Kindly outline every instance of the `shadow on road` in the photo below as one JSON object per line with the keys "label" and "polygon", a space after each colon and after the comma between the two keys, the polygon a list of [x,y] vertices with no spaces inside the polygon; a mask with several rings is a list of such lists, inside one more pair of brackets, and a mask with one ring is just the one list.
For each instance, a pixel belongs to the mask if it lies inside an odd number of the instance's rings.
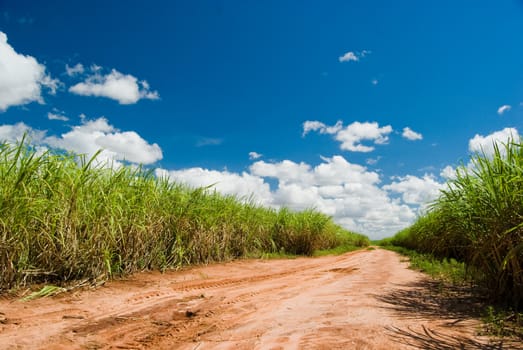
{"label": "shadow on road", "polygon": [[[399,317],[407,319],[432,319],[439,322],[438,330],[429,328],[421,322],[419,326],[402,329],[395,327],[386,327],[386,330],[395,341],[402,344],[430,350],[465,349],[482,349],[486,350],[503,349],[523,349],[523,344],[516,341],[495,339],[487,343],[473,338],[464,336],[452,331],[454,327],[464,326],[466,322],[481,317],[482,304],[485,300],[474,290],[469,286],[444,285],[440,282],[426,279],[409,285],[400,285],[395,289],[384,295],[375,295],[376,299],[386,304],[384,307],[395,312]],[[449,331],[447,334],[444,327],[448,327]]]}
{"label": "shadow on road", "polygon": [[520,347],[516,348],[509,345],[505,345],[503,341],[487,344],[466,337],[452,336],[422,326],[422,330],[418,331],[411,329],[406,330],[393,327],[386,327],[386,330],[389,332],[396,342],[416,347],[421,349],[432,350],[443,350],[466,349],[496,350],[499,349],[521,349]]}
{"label": "shadow on road", "polygon": [[486,300],[481,298],[478,292],[468,286],[448,285],[441,282],[427,279],[406,285],[400,285],[395,289],[384,295],[375,295],[377,299],[387,304],[387,308],[395,311],[401,317],[407,318],[434,317],[455,320],[477,318],[481,317],[482,303]]}

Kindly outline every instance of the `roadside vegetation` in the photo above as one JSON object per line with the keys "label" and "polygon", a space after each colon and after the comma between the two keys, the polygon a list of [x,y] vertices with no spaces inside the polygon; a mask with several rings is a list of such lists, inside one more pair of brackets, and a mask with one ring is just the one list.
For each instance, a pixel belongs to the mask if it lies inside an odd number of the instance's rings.
{"label": "roadside vegetation", "polygon": [[261,257],[267,253],[313,255],[314,251],[346,245],[363,246],[370,244],[366,237],[348,232],[334,223],[330,217],[313,210],[294,212],[287,209],[276,210],[259,206],[248,200],[221,195],[210,188],[191,188],[155,176],[152,172],[142,168],[125,166],[116,168],[79,156],[49,152],[41,153],[22,142],[16,145],[4,143],[0,147],[0,292],[32,283],[60,283],[69,281],[90,280],[94,281],[146,269],[163,269],[244,257]]}
{"label": "roadside vegetation", "polygon": [[[510,142],[501,146],[494,145],[494,153],[491,157],[484,154],[473,155],[469,166],[462,166],[457,169],[455,179],[450,180],[447,187],[430,207],[426,214],[420,217],[411,227],[399,232],[393,237],[382,242],[382,244],[414,250],[419,254],[425,254],[425,266],[421,270],[429,270],[431,265],[436,265],[446,261],[451,266],[463,263],[463,275],[463,279],[469,279],[484,291],[490,303],[497,306],[490,309],[488,318],[499,323],[499,318],[511,321],[522,335],[523,319],[523,232],[523,143]],[[452,269],[454,275],[462,273]],[[416,258],[411,258],[416,265]]]}
{"label": "roadside vegetation", "polygon": [[452,258],[437,258],[431,254],[427,253],[422,253],[399,246],[394,246],[388,241],[385,240],[379,243],[383,248],[397,252],[407,257],[411,268],[425,273],[434,279],[445,283],[449,283],[455,285],[470,285],[474,281],[467,270],[465,264]]}
{"label": "roadside vegetation", "polygon": [[360,234],[345,231],[347,232],[340,234],[340,238],[339,245],[331,248],[320,249],[313,251],[313,256],[341,255],[342,254],[360,249],[363,247],[367,247],[367,249],[372,249],[369,246],[370,242],[367,236]]}

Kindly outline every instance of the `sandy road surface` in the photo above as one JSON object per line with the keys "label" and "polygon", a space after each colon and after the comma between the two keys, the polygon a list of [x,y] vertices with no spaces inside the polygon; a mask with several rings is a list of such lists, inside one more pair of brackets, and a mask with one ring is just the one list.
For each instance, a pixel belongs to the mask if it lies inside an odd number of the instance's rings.
{"label": "sandy road surface", "polygon": [[473,307],[466,301],[454,303],[430,289],[434,286],[419,273],[409,270],[399,256],[392,252],[379,249],[359,251],[336,257],[304,258],[289,260],[244,260],[165,273],[141,273],[123,281],[113,281],[95,290],[83,290],[28,302],[0,299],[0,349],[261,349],[515,349],[520,345],[489,341],[476,335],[480,323],[473,318]]}

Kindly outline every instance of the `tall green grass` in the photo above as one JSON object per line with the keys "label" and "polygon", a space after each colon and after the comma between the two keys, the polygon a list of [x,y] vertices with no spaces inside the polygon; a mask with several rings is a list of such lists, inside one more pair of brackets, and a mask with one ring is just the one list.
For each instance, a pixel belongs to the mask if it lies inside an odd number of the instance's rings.
{"label": "tall green grass", "polygon": [[162,269],[190,264],[206,263],[274,252],[310,255],[316,250],[332,248],[354,238],[354,244],[361,245],[368,244],[368,240],[344,230],[333,222],[331,218],[312,210],[297,212],[270,209],[230,196],[223,196],[209,188],[194,189],[156,177],[152,172],[140,167],[127,167],[111,168],[90,159],[73,155],[48,152],[41,154],[22,142],[16,145],[4,143],[0,145],[0,291],[34,282],[53,281],[69,281],[78,279],[108,277],[146,269]]}
{"label": "tall green grass", "polygon": [[481,153],[472,157],[471,166],[458,168],[455,179],[449,182],[448,187],[433,204],[429,212],[410,227],[399,233],[391,240],[393,244],[433,254],[439,257],[451,257],[465,262],[468,268],[480,283],[486,286],[491,296],[497,300],[520,308],[523,304],[523,144],[510,142],[502,146],[494,145],[494,153],[492,157]]}

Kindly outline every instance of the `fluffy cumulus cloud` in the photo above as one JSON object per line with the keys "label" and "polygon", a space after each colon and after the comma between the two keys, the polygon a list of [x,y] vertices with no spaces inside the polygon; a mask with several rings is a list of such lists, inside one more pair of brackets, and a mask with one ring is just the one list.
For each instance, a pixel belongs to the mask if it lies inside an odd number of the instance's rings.
{"label": "fluffy cumulus cloud", "polygon": [[94,120],[84,120],[82,124],[74,127],[68,132],[63,134],[59,137],[53,136],[47,137],[45,141],[52,147],[67,150],[79,154],[84,154],[91,156],[101,149],[103,150],[98,157],[102,161],[127,161],[133,163],[146,164],[150,164],[162,159],[163,155],[160,147],[156,144],[150,144],[146,141],[134,131],[128,131],[122,132],[109,124],[106,118],[102,117]]}
{"label": "fluffy cumulus cloud", "polygon": [[[499,149],[502,155],[506,153],[504,145],[510,142],[518,142],[521,138],[516,128],[504,128],[506,129],[499,130],[485,136],[477,134],[471,139],[469,141],[469,151],[473,154],[481,154],[489,157],[493,156],[495,146],[499,147]],[[475,162],[471,159],[468,163],[464,163],[456,167],[448,165],[441,170],[440,177],[448,181],[456,179],[458,172],[465,171],[474,171],[475,167]]]}
{"label": "fluffy cumulus cloud", "polygon": [[245,172],[241,174],[224,171],[211,170],[200,168],[192,168],[180,170],[168,170],[160,168],[156,170],[156,175],[161,178],[167,178],[178,183],[182,183],[195,188],[204,186],[205,187],[211,186],[215,190],[223,194],[236,196],[242,199],[250,199],[253,195],[258,203],[263,205],[270,206],[272,202],[269,184],[265,183],[263,179]]}
{"label": "fluffy cumulus cloud", "polygon": [[359,61],[359,58],[354,52],[351,51],[347,52],[338,58],[339,62],[346,62],[355,61]]}
{"label": "fluffy cumulus cloud", "polygon": [[[200,168],[174,169],[156,169],[156,175],[194,187],[209,186],[211,190],[249,200],[268,207],[279,208],[284,206],[294,210],[301,210],[313,208],[333,217],[337,223],[350,230],[366,234],[373,238],[380,238],[391,235],[410,224],[414,221],[419,208],[434,197],[440,186],[434,177],[427,175],[421,178],[410,176],[395,179],[389,184],[383,184],[380,174],[361,165],[352,163],[339,154],[331,157],[322,157],[316,165],[288,160],[269,162],[261,160],[254,161],[247,170],[241,173]],[[61,135],[48,135],[43,131],[36,130],[23,123],[0,126],[0,141],[6,140],[13,141],[21,139],[24,134],[28,134],[33,143],[39,147],[63,149],[90,157],[103,148],[97,159],[99,163],[120,166],[123,160],[133,163],[152,164],[162,158],[162,152],[158,144],[150,144],[134,131],[120,131],[110,124],[107,119],[101,117],[92,121],[82,117],[82,122]]]}
{"label": "fluffy cumulus cloud", "polygon": [[[294,210],[301,210],[313,208],[333,217],[337,223],[348,229],[367,234],[374,238],[384,237],[392,234],[412,223],[416,216],[417,210],[424,198],[431,198],[429,186],[421,186],[412,179],[398,179],[392,188],[385,188],[381,183],[380,175],[360,165],[348,162],[344,157],[337,155],[329,158],[321,158],[321,162],[315,166],[302,162],[298,163],[288,160],[277,162],[256,161],[249,168],[249,172],[235,173],[197,168],[174,170],[157,169],[156,174],[196,187],[213,185],[216,190],[225,194],[232,194],[244,197],[251,195],[254,200],[261,204],[276,208],[284,206]],[[416,198],[413,191],[417,187],[424,189],[424,193]],[[393,190],[402,194],[399,198],[393,199],[390,193]],[[419,181],[436,181],[427,176]],[[274,184],[272,189],[268,183]],[[408,185],[408,180],[413,183]],[[410,202],[405,202],[403,198]]]}
{"label": "fluffy cumulus cloud", "polygon": [[475,153],[483,153],[488,156],[494,155],[494,145],[501,145],[511,141],[519,141],[520,136],[516,128],[506,128],[505,129],[491,133],[491,134],[484,136],[477,134],[471,139],[469,141],[469,151]]}
{"label": "fluffy cumulus cloud", "polygon": [[[287,207],[293,210],[301,210],[313,208],[333,217],[335,222],[350,230],[366,234],[375,239],[389,236],[410,225],[414,221],[419,210],[425,206],[427,202],[435,198],[442,185],[431,175],[419,177],[409,175],[395,178],[384,184],[379,172],[371,170],[364,166],[350,162],[341,155],[320,158],[316,165],[288,160],[273,162],[255,160],[246,171],[240,172],[220,171],[202,168],[172,169],[155,169],[156,175],[195,187],[205,186],[224,194],[237,196],[246,200],[253,200],[261,205],[274,208]],[[100,149],[104,149],[99,157],[99,161],[108,161],[117,166],[124,160],[133,163],[151,164],[162,158],[162,151],[158,145],[149,143],[133,131],[119,131],[103,117],[93,120],[83,118],[81,123],[61,135],[48,136],[45,132],[36,130],[22,123],[0,126],[0,140],[18,140],[26,133],[31,133],[36,145],[62,149],[91,156]],[[311,131],[330,133],[336,135],[347,128],[340,125],[333,127],[315,123],[309,125]]]}
{"label": "fluffy cumulus cloud", "polygon": [[5,142],[17,142],[22,140],[25,135],[29,141],[39,144],[41,143],[45,136],[45,132],[33,129],[29,126],[22,122],[20,122],[13,125],[0,125],[0,143]]}
{"label": "fluffy cumulus cloud", "polygon": [[102,151],[97,158],[98,162],[117,165],[122,164],[118,161],[125,161],[138,164],[150,164],[162,159],[162,152],[160,148],[157,144],[150,144],[135,132],[131,131],[122,132],[117,129],[108,123],[107,119],[102,117],[94,120],[83,120],[82,125],[75,126],[69,131],[59,136],[53,135],[48,136],[45,131],[36,130],[23,123],[19,123],[14,125],[4,125],[0,126],[0,142],[5,141],[16,141],[21,139],[24,134],[28,135],[31,142],[35,145],[41,147],[49,147],[68,151],[85,155],[90,158],[100,150]]}
{"label": "fluffy cumulus cloud", "polygon": [[383,189],[400,194],[404,203],[422,206],[432,201],[437,198],[443,186],[443,184],[437,181],[433,175],[427,175],[427,174],[422,177],[412,176],[414,175],[408,175],[404,177],[396,177],[391,184],[383,186]]}
{"label": "fluffy cumulus cloud", "polygon": [[46,69],[44,65],[39,63],[34,57],[17,53],[13,47],[8,43],[8,39],[6,34],[0,31],[0,113],[12,106],[23,105],[32,102],[43,103],[42,90],[44,87],[53,95],[60,84],[58,80],[52,78],[46,73]]}
{"label": "fluffy cumulus cloud", "polygon": [[388,136],[393,130],[390,125],[380,127],[377,122],[364,122],[362,123],[357,121],[344,127],[342,122],[338,122],[333,126],[328,126],[321,122],[317,121],[307,121],[303,123],[303,136],[312,131],[316,131],[322,134],[330,134],[334,135],[334,139],[341,143],[340,148],[344,150],[356,152],[370,152],[375,149],[373,146],[363,145],[362,142],[369,141],[380,145],[388,143],[389,139]]}
{"label": "fluffy cumulus cloud", "polygon": [[452,180],[456,178],[456,169],[453,167],[449,165],[446,166],[446,167],[441,170],[440,175],[443,178],[448,180]]}
{"label": "fluffy cumulus cloud", "polygon": [[510,105],[503,105],[498,108],[497,112],[499,115],[503,115],[506,112],[510,111],[511,107]]}
{"label": "fluffy cumulus cloud", "polygon": [[302,183],[303,184],[312,184],[313,180],[310,172],[311,166],[303,162],[297,163],[289,160],[285,160],[278,163],[268,163],[264,161],[259,161],[253,164],[250,168],[251,173],[257,176],[264,177],[268,177],[278,179],[284,184]]}
{"label": "fluffy cumulus cloud", "polygon": [[341,149],[344,150],[360,152],[370,152],[374,150],[374,147],[362,145],[360,141],[369,140],[376,144],[386,144],[388,141],[388,136],[392,131],[392,127],[389,125],[380,127],[377,122],[370,123],[366,122],[362,123],[358,122],[354,122],[338,132],[335,137],[335,139],[341,142]]}
{"label": "fluffy cumulus cloud", "polygon": [[342,55],[343,56],[338,57],[339,62],[349,62],[354,61],[352,62],[357,62],[362,58],[371,53],[371,52],[367,50],[362,50],[364,51],[358,52],[349,51]]}
{"label": "fluffy cumulus cloud", "polygon": [[413,141],[418,140],[422,140],[423,137],[421,133],[418,133],[414,131],[408,127],[406,127],[403,129],[402,136],[404,138]]}
{"label": "fluffy cumulus cloud", "polygon": [[287,160],[276,163],[256,162],[249,168],[252,174],[265,178],[269,177],[277,180],[278,185],[273,194],[273,203],[278,206],[286,206],[296,210],[314,208],[334,217],[335,221],[349,229],[368,234],[374,237],[383,237],[391,234],[411,223],[415,216],[415,211],[406,204],[391,199],[386,190],[380,187],[380,177],[377,172],[369,171],[366,167],[348,162],[343,156],[334,156],[330,158],[322,158],[322,163],[314,167],[304,163],[297,163]]}
{"label": "fluffy cumulus cloud", "polygon": [[149,84],[145,81],[140,81],[134,76],[127,74],[123,74],[114,69],[108,75],[102,75],[98,66],[91,69],[94,73],[81,82],[74,85],[69,88],[70,92],[78,95],[104,97],[116,100],[121,104],[135,104],[141,99],[150,99],[154,100],[159,98],[158,92],[150,90]]}

